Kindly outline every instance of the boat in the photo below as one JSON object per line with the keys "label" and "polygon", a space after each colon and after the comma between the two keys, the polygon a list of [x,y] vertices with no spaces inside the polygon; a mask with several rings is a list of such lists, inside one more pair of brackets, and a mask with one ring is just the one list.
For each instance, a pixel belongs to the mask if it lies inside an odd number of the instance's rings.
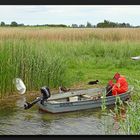
{"label": "boat", "polygon": [[134,56],[136,57],[131,57],[132,60],[140,60],[140,56]]}
{"label": "boat", "polygon": [[[39,107],[39,109],[44,111],[52,113],[56,113],[69,112],[82,110],[96,108],[100,108],[104,102],[106,106],[110,105],[115,104],[116,98],[117,97],[119,96],[122,101],[126,101],[130,96],[130,94],[133,90],[134,87],[130,85],[129,84],[128,90],[127,92],[114,96],[104,96],[105,90],[106,92],[105,88],[96,88],[86,89],[74,91],[68,91],[70,92],[52,94],[43,104],[40,101],[36,103]],[[101,95],[103,96],[98,96]]]}

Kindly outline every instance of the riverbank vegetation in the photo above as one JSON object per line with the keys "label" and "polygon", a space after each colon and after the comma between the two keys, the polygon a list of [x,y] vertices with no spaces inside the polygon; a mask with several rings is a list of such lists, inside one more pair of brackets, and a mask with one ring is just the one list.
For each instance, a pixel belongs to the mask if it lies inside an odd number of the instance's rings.
{"label": "riverbank vegetation", "polygon": [[129,99],[129,102],[125,102],[127,103],[127,108],[126,106],[124,113],[125,111],[125,117],[123,120],[122,118],[118,120],[121,131],[122,129],[123,134],[128,135],[139,135],[140,133],[140,107],[139,108],[140,103],[139,98],[140,100],[140,81],[133,79],[133,80],[131,79],[135,88],[133,92],[133,96],[132,94],[130,101]]}
{"label": "riverbank vegetation", "polygon": [[140,55],[140,29],[124,28],[89,29],[65,28],[55,28],[33,27],[18,27],[14,28],[10,27],[1,27],[0,30],[0,98],[7,97],[15,94],[16,90],[13,84],[13,79],[17,77],[21,78],[27,86],[27,91],[30,92],[35,91],[39,91],[40,87],[45,85],[50,87],[52,89],[56,89],[61,85],[71,88],[76,88],[78,87],[83,88],[87,86],[88,81],[93,80],[98,80],[101,82],[96,86],[105,86],[108,80],[112,78],[115,72],[119,72],[120,74],[125,75],[129,83],[135,87],[134,94],[128,106],[126,113],[126,121],[120,121],[121,127],[126,134],[139,134],[139,121],[140,112],[139,109],[139,92],[140,76],[139,78],[140,61],[131,60],[131,57]]}
{"label": "riverbank vegetation", "polygon": [[86,85],[89,80],[94,80],[98,79],[100,81],[99,85],[105,85],[109,79],[111,79],[115,72],[119,72],[124,75],[130,78],[140,80],[138,76],[140,65],[139,61],[134,61],[129,58],[132,56],[136,56],[140,54],[140,48],[139,50],[140,41],[140,29],[84,29],[48,28],[21,28],[0,28],[0,67],[1,65],[0,84],[1,84],[0,89],[1,97],[11,95],[15,92],[15,88],[12,81],[14,77],[19,77],[25,82],[28,91],[39,90],[41,86],[46,85],[52,88],[58,88],[58,86],[62,85],[70,87],[80,83],[81,84]]}

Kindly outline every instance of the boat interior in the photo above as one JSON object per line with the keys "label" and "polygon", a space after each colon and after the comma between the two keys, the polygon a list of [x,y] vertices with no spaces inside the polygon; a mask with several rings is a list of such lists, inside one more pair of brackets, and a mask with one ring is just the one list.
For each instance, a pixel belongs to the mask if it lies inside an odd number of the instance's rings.
{"label": "boat interior", "polygon": [[97,96],[94,96],[96,95],[92,96],[86,94],[82,94],[84,95],[78,95],[70,97],[62,98],[58,99],[50,100],[48,102],[53,104],[58,103],[62,103],[75,102],[79,101],[92,100],[97,100],[101,97]]}

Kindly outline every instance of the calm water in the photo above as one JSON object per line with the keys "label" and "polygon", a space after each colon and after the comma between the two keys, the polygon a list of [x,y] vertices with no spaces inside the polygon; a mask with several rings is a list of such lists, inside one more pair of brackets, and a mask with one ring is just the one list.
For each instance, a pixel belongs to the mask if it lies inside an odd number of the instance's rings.
{"label": "calm water", "polygon": [[25,101],[25,97],[21,97],[21,98],[14,101],[14,105],[8,105],[10,104],[5,105],[4,109],[0,109],[0,135],[95,135],[112,134],[116,134],[118,133],[117,126],[117,122],[115,122],[111,116],[108,116],[102,113],[101,109],[92,109],[84,111],[80,111],[68,113],[54,114],[46,113],[39,111],[37,106],[36,105],[30,109],[29,110],[25,110],[23,109],[23,105]]}

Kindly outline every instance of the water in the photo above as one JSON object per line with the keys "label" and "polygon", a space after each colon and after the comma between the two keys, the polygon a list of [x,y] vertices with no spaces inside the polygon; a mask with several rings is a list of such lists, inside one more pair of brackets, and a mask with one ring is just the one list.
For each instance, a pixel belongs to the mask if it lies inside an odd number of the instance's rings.
{"label": "water", "polygon": [[29,110],[25,110],[23,109],[23,105],[25,101],[25,97],[23,96],[21,98],[10,102],[5,105],[3,104],[4,109],[0,109],[0,135],[96,135],[113,134],[117,134],[119,130],[115,130],[115,125],[116,125],[112,117],[111,116],[107,116],[100,110],[102,109],[92,109],[84,111],[79,111],[67,113],[54,114],[46,113],[39,111],[37,106],[36,105],[30,109]]}

